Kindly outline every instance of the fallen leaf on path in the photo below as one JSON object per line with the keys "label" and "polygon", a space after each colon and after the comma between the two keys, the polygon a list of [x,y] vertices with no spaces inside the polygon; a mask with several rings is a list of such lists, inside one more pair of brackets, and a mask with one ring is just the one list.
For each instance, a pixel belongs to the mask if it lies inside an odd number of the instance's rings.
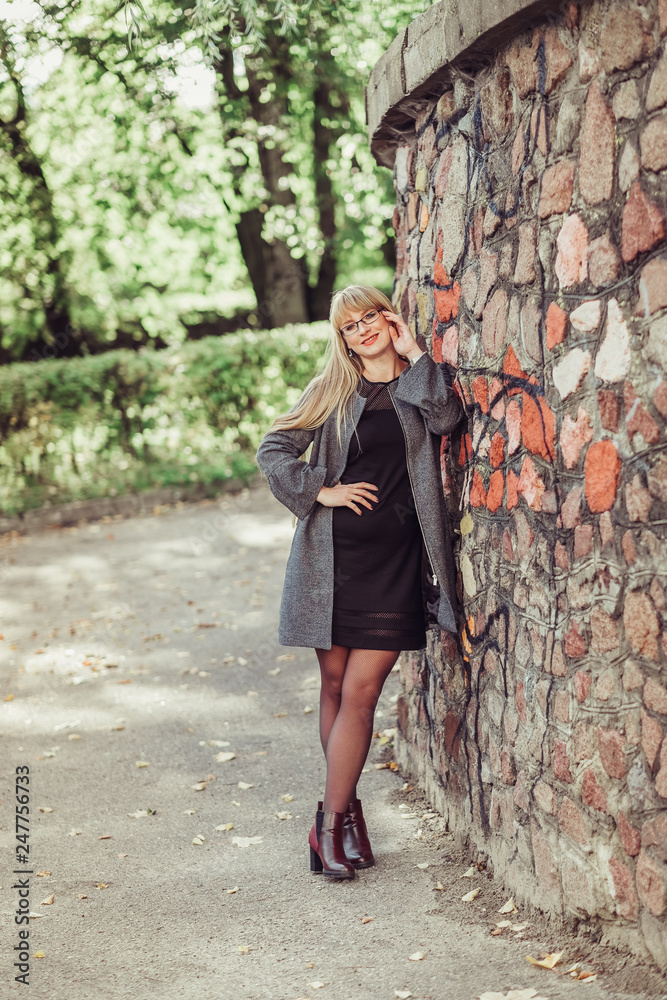
{"label": "fallen leaf on path", "polygon": [[307,984],[310,988],[317,989],[321,988],[325,985],[323,982],[319,981],[315,981]]}
{"label": "fallen leaf on path", "polygon": [[502,928],[497,928],[493,930],[491,930],[490,935],[493,936],[497,936],[502,934]]}
{"label": "fallen leaf on path", "polygon": [[508,920],[502,920],[504,921],[497,922],[496,926],[501,929],[508,928],[512,926],[512,922]]}
{"label": "fallen leaf on path", "polygon": [[294,800],[294,796],[292,794],[288,793],[280,796],[285,802],[290,802]]}
{"label": "fallen leaf on path", "polygon": [[243,666],[247,665],[248,664],[248,660],[242,657],[238,657],[237,660],[238,665]]}
{"label": "fallen leaf on path", "polygon": [[505,914],[507,913],[518,912],[518,911],[514,903],[513,897],[510,898],[497,912]]}
{"label": "fallen leaf on path", "polygon": [[228,889],[224,890],[226,894],[234,894],[239,891],[239,887],[235,885],[235,887]]}
{"label": "fallen leaf on path", "polygon": [[40,812],[45,813],[50,813],[54,811],[51,807],[41,806],[43,807],[38,807]]}
{"label": "fallen leaf on path", "polygon": [[73,828],[67,835],[73,837],[82,834],[83,832],[82,830]]}
{"label": "fallen leaf on path", "polygon": [[243,790],[247,790],[255,786],[251,783],[248,783],[243,781],[239,781],[237,787],[238,787]]}
{"label": "fallen leaf on path", "polygon": [[249,690],[247,693],[247,696],[250,697],[254,697],[258,696],[258,692]]}
{"label": "fallen leaf on path", "polygon": [[314,710],[312,706],[305,706],[303,710],[303,714],[309,714],[313,712]]}
{"label": "fallen leaf on path", "polygon": [[233,799],[231,804],[237,807],[240,807],[241,803]]}
{"label": "fallen leaf on path", "polygon": [[203,781],[191,786],[193,790],[197,791],[201,791],[205,790],[207,783]]}
{"label": "fallen leaf on path", "polygon": [[119,859],[125,858],[129,856],[127,853],[120,853],[117,855]]}
{"label": "fallen leaf on path", "polygon": [[374,768],[379,770],[382,769],[386,769],[390,768],[390,763],[386,762],[387,763],[376,763],[374,764]]}
{"label": "fallen leaf on path", "polygon": [[371,922],[373,918],[371,917],[366,916],[359,919],[362,924],[366,924]]}
{"label": "fallen leaf on path", "polygon": [[3,699],[3,701],[8,702],[13,701],[15,697],[13,693],[8,693],[10,694],[5,695]]}
{"label": "fallen leaf on path", "polygon": [[129,813],[126,815],[130,818],[143,818],[147,817],[151,815],[155,815],[155,810],[149,809],[140,809],[133,813]]}
{"label": "fallen leaf on path", "polygon": [[244,946],[238,946],[238,950],[243,954],[247,954],[251,951],[251,947],[247,945],[242,945]]}
{"label": "fallen leaf on path", "polygon": [[151,762],[141,761],[136,761],[134,765],[138,768],[142,768],[146,767],[151,766]]}
{"label": "fallen leaf on path", "polygon": [[595,980],[597,977],[596,973],[586,971],[582,971],[577,977],[578,981],[590,982]]}
{"label": "fallen leaf on path", "polygon": [[197,846],[201,846],[206,840],[206,838],[202,835],[198,835],[193,838],[192,843],[193,845]]}
{"label": "fallen leaf on path", "polygon": [[526,955],[526,959],[530,964],[552,970],[560,959],[563,953],[562,951],[558,953],[549,953],[545,954],[544,958],[537,960],[530,955]]}
{"label": "fallen leaf on path", "polygon": [[507,994],[498,992],[486,992],[480,995],[476,1000],[548,1000],[545,997],[537,996],[537,990],[532,988],[524,989],[513,989],[507,992]]}
{"label": "fallen leaf on path", "polygon": [[283,811],[279,812],[276,812],[275,816],[280,820],[288,820],[293,818],[293,814],[287,811]]}
{"label": "fallen leaf on path", "polygon": [[100,835],[99,837],[98,835],[98,840],[100,840],[113,839],[113,835]]}
{"label": "fallen leaf on path", "polygon": [[192,815],[196,814],[197,810],[195,809],[189,809],[184,811],[185,816],[186,815]]}
{"label": "fallen leaf on path", "polygon": [[68,736],[68,740],[72,741],[79,740],[82,738],[79,734],[69,734]]}
{"label": "fallen leaf on path", "polygon": [[276,676],[277,675],[281,672],[281,667],[277,667],[275,668],[267,671],[268,674],[272,676]]}
{"label": "fallen leaf on path", "polygon": [[33,952],[33,957],[38,958],[44,958],[46,954],[42,951],[38,951],[34,953]]}
{"label": "fallen leaf on path", "polygon": [[420,827],[413,835],[414,838],[419,840],[423,840],[423,833]]}
{"label": "fallen leaf on path", "polygon": [[422,951],[418,951],[407,957],[411,961],[420,961],[424,959],[425,955]]}
{"label": "fallen leaf on path", "polygon": [[442,885],[440,881],[438,881],[434,887],[433,886],[434,890],[445,890],[446,887]]}
{"label": "fallen leaf on path", "polygon": [[414,996],[411,992],[407,990],[395,990],[395,997],[399,1000],[406,1000]]}
{"label": "fallen leaf on path", "polygon": [[477,874],[477,869],[472,865],[467,871],[460,876],[462,878],[474,878]]}
{"label": "fallen leaf on path", "polygon": [[252,845],[261,843],[263,840],[263,836],[247,837],[236,836],[232,838],[232,844],[241,848],[246,848]]}
{"label": "fallen leaf on path", "polygon": [[100,883],[96,883],[96,887],[101,890],[108,888],[108,884],[101,882]]}
{"label": "fallen leaf on path", "polygon": [[279,713],[274,713],[273,717],[276,718],[282,718],[287,717],[288,713],[286,712],[277,712]]}
{"label": "fallen leaf on path", "polygon": [[227,822],[229,823],[224,823],[219,825],[214,828],[216,832],[226,832],[234,828],[234,824],[231,822]]}
{"label": "fallen leaf on path", "polygon": [[428,868],[429,866],[429,862],[423,862],[415,865],[416,868],[424,870]]}
{"label": "fallen leaf on path", "polygon": [[37,873],[36,872],[37,877],[44,877],[49,876],[52,874],[51,870],[44,870]]}
{"label": "fallen leaf on path", "polygon": [[227,751],[222,751],[215,755],[213,759],[217,762],[227,762],[232,760],[236,758],[235,752]]}
{"label": "fallen leaf on path", "polygon": [[230,745],[230,742],[225,740],[209,740],[200,742],[200,745],[206,745],[214,747],[226,747]]}
{"label": "fallen leaf on path", "polygon": [[131,684],[132,680],[129,678],[125,679],[122,679],[115,682],[120,685]]}
{"label": "fallen leaf on path", "polygon": [[481,891],[479,887],[472,890],[461,897],[461,901],[466,902],[472,901],[476,898],[480,891]]}
{"label": "fallen leaf on path", "polygon": [[55,895],[53,894],[46,899],[42,901],[40,905],[51,905],[53,904],[55,899]]}
{"label": "fallen leaf on path", "polygon": [[276,658],[276,662],[285,662],[294,660],[295,658],[294,654],[282,654]]}
{"label": "fallen leaf on path", "polygon": [[86,899],[89,897],[85,894],[78,894],[78,899],[81,900]]}
{"label": "fallen leaf on path", "polygon": [[54,732],[58,732],[68,728],[73,728],[81,724],[79,719],[74,721],[68,721],[58,724],[54,728]]}

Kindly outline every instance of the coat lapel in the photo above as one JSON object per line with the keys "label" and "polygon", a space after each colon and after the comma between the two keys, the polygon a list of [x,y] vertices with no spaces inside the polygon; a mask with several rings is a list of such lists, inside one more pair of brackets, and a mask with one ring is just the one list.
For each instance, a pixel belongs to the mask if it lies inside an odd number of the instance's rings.
{"label": "coat lapel", "polygon": [[335,421],[332,425],[332,432],[336,450],[336,460],[333,472],[333,485],[338,483],[347,463],[348,452],[351,438],[366,404],[366,398],[355,392],[352,398],[351,417],[342,426],[341,443],[339,447],[335,429]]}

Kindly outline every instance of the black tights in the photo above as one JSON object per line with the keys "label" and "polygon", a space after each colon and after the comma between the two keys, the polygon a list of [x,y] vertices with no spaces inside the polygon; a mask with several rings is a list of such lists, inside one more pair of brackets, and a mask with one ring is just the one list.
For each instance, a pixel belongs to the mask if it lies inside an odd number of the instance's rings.
{"label": "black tights", "polygon": [[367,756],[372,737],[375,708],[385,681],[399,655],[399,651],[355,649],[334,644],[330,650],[316,649],[321,672],[320,719],[320,736],[327,763],[326,785],[323,806],[324,810],[345,812],[351,800],[356,798],[356,785]]}

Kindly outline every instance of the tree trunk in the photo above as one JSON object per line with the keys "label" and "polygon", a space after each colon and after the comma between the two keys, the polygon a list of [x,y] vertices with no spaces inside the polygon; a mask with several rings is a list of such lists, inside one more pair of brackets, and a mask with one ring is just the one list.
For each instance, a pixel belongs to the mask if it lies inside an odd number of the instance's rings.
{"label": "tree trunk", "polygon": [[[272,37],[267,40],[268,51],[246,57],[247,92],[239,89],[233,76],[233,58],[228,39],[222,36],[216,67],[227,99],[236,102],[238,110],[244,118],[251,117],[264,132],[256,140],[259,164],[269,205],[296,206],[296,198],[289,185],[283,181],[291,173],[291,165],[284,161],[283,123],[288,114],[287,89],[290,74],[288,45],[283,38]],[[241,212],[236,228],[242,255],[256,296],[258,318],[263,328],[279,327],[289,323],[306,322],[310,319],[307,302],[308,277],[303,264],[292,257],[286,243],[278,239],[267,240],[263,233],[263,214],[257,206]],[[242,166],[232,170],[236,197],[242,201]],[[241,128],[229,129],[226,109],[221,105],[220,113],[229,137],[242,137]],[[269,81],[275,83],[275,90],[269,102],[262,100],[264,88]]]}
{"label": "tree trunk", "polygon": [[52,195],[47,183],[40,160],[30,145],[26,135],[27,118],[24,92],[11,42],[4,26],[0,24],[0,57],[3,66],[14,86],[16,97],[16,109],[12,118],[0,119],[0,129],[7,141],[6,148],[30,189],[29,203],[35,243],[35,247],[44,253],[48,261],[45,273],[49,281],[43,292],[43,305],[47,337],[40,338],[39,343],[59,353],[79,353],[73,349],[73,333],[70,318],[65,276],[62,260],[57,251],[60,233],[54,211]]}
{"label": "tree trunk", "polygon": [[324,244],[324,251],[321,257],[315,286],[309,289],[309,312],[312,320],[323,320],[329,317],[331,296],[337,275],[337,263],[335,245],[336,228],[335,219],[335,199],[333,187],[327,164],[330,147],[335,138],[334,130],[325,122],[347,112],[345,108],[333,108],[329,100],[329,80],[327,70],[332,57],[320,53],[315,70],[317,83],[314,89],[313,152],[316,198],[319,225]]}

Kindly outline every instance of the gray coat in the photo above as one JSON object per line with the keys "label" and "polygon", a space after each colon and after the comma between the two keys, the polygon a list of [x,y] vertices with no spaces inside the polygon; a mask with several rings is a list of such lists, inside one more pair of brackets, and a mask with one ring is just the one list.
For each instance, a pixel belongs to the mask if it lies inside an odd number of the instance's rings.
{"label": "gray coat", "polygon": [[[274,496],[299,518],[289,556],[280,612],[279,640],[282,645],[331,649],[334,588],[334,558],[332,532],[332,509],[316,501],[320,488],[337,485],[345,468],[350,440],[367,400],[356,392],[352,398],[352,419],[343,424],[340,445],[337,440],[335,413],[316,429],[276,430],[263,437],[256,458]],[[439,454],[439,435],[450,433],[462,415],[462,406],[452,387],[451,370],[444,364],[438,364],[425,352],[412,368],[407,368],[388,386],[405,434],[408,467],[417,512],[430,562],[441,588],[437,619],[441,628],[456,633],[455,571],[450,530],[443,494]],[[310,461],[298,460],[312,442]]]}

